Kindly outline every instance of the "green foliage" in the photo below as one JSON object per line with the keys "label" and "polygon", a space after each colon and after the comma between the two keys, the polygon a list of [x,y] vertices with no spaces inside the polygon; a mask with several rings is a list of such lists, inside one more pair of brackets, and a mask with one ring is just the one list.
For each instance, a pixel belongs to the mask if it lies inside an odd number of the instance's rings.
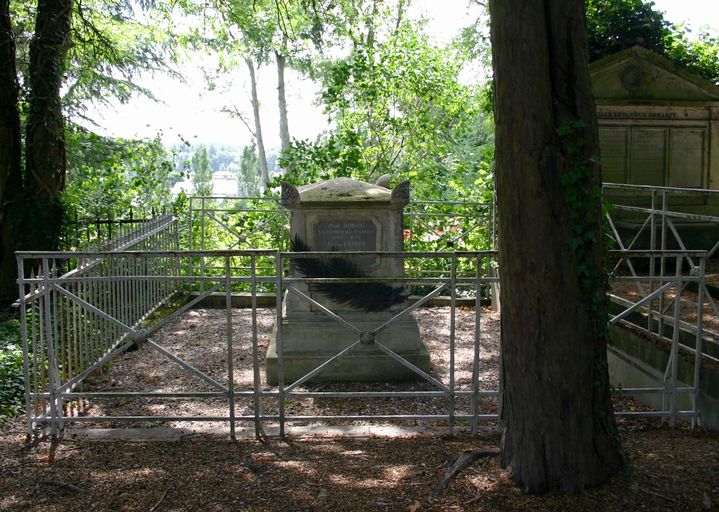
{"label": "green foliage", "polygon": [[196,150],[192,157],[191,164],[191,177],[193,185],[193,191],[196,196],[211,196],[213,191],[212,182],[212,170],[210,167],[207,150],[207,146],[201,145]]}
{"label": "green foliage", "polygon": [[[288,171],[280,178],[296,185],[302,185],[338,177],[358,177],[363,178],[361,161],[362,151],[359,145],[359,136],[354,131],[339,131],[328,134],[323,138],[314,143],[307,141],[296,140],[292,142],[290,147],[280,158],[280,165]],[[279,186],[279,177],[275,182],[269,183],[268,188]]]}
{"label": "green foliage", "polygon": [[[153,71],[173,73],[172,64],[177,57],[176,31],[169,29],[174,22],[170,16],[168,4],[161,2],[132,2],[128,0],[85,0],[74,2],[70,37],[72,41],[64,65],[62,100],[64,112],[72,116],[83,117],[90,102],[109,103],[113,98],[125,104],[135,93],[151,97],[150,91],[138,85],[135,80],[140,72]],[[12,0],[11,9],[16,38],[18,70],[21,75],[27,76],[29,58],[28,49],[34,28],[37,2],[28,0]]]}
{"label": "green foliage", "polygon": [[20,323],[16,320],[7,320],[0,323],[0,425],[6,417],[15,415],[23,406],[24,389],[23,360],[20,330]]}
{"label": "green foliage", "polygon": [[719,85],[719,38],[715,35],[703,30],[695,40],[688,39],[686,27],[675,25],[665,20],[662,12],[655,10],[654,2],[645,0],[586,0],[588,37],[591,60],[596,60],[629,47],[640,44],[681,64],[703,77]]}
{"label": "green foliage", "polygon": [[601,186],[594,177],[596,163],[585,152],[586,141],[583,137],[583,133],[587,128],[587,124],[581,120],[573,122],[563,122],[556,131],[567,149],[567,156],[572,164],[572,168],[560,177],[564,193],[564,197],[572,224],[572,232],[566,242],[575,256],[577,263],[576,271],[585,305],[592,315],[597,333],[601,336],[606,336],[607,311],[606,304],[606,293],[608,284],[607,273],[602,269],[598,269],[596,263],[596,251],[602,242],[597,235],[597,222],[603,199]]}
{"label": "green foliage", "polygon": [[675,33],[673,38],[668,42],[668,47],[666,53],[669,57],[685,66],[690,70],[703,77],[713,82],[714,84],[719,85],[719,34],[704,30],[693,40],[689,40],[683,32],[679,32]]}
{"label": "green foliage", "polygon": [[108,98],[114,98],[125,104],[135,93],[153,97],[148,90],[137,85],[135,79],[140,72],[154,72],[173,73],[171,66],[176,57],[175,31],[169,29],[172,21],[162,10],[165,4],[146,2],[137,3],[126,0],[84,0],[74,2],[72,37],[74,43],[68,54],[67,72],[65,78],[66,91],[63,100],[66,111],[81,114],[85,112],[87,104],[92,101],[106,103]]}
{"label": "green foliage", "polygon": [[80,219],[117,219],[126,217],[131,209],[144,211],[157,210],[169,205],[171,201],[170,189],[174,178],[171,157],[159,140],[130,140],[100,136],[76,125],[71,125],[66,131],[68,150],[68,167],[66,188],[63,194],[63,201],[67,209]]}
{"label": "green foliage", "polygon": [[252,144],[244,147],[241,154],[240,163],[237,169],[236,175],[238,184],[238,195],[246,197],[252,197],[260,195],[261,191],[261,179],[259,161],[256,149],[254,142]]}
{"label": "green foliage", "polygon": [[641,44],[651,50],[661,54],[665,51],[667,38],[671,37],[672,32],[670,23],[665,20],[662,13],[654,9],[654,2],[642,0],[586,0],[588,38],[591,60],[596,60],[637,44]]}
{"label": "green foliage", "polygon": [[326,112],[336,123],[337,128],[315,142],[295,141],[281,159],[281,166],[289,171],[284,178],[298,185],[341,175],[371,182],[384,173],[411,180],[415,197],[426,199],[475,199],[484,195],[491,187],[491,174],[486,159],[491,155],[492,127],[482,110],[481,97],[476,90],[461,84],[459,77],[463,62],[461,52],[433,46],[410,25],[404,24],[386,40],[355,47],[348,57],[328,64],[323,71],[323,89],[322,98]]}

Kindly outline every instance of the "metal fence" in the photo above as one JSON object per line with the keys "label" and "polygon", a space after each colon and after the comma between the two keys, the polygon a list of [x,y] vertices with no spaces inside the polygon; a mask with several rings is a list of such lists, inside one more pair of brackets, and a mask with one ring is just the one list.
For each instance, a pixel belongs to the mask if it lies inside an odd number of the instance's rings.
{"label": "metal fence", "polygon": [[[616,199],[607,215],[608,226],[618,249],[625,252],[624,256],[615,258],[610,269],[617,279],[625,280],[625,287],[617,286],[610,294],[611,301],[618,307],[626,307],[634,296],[643,304],[636,310],[642,315],[626,315],[635,326],[664,340],[674,335],[673,328],[677,320],[682,339],[697,336],[697,325],[707,315],[719,319],[719,309],[708,288],[707,277],[712,258],[719,249],[719,217],[695,211],[713,212],[719,208],[719,191],[631,185],[605,184],[605,193]],[[713,361],[719,361],[719,351],[714,348],[719,342],[719,329],[715,326],[702,326],[703,338],[710,344],[706,357]],[[687,278],[678,293],[664,277],[673,271],[686,272]],[[696,310],[696,319],[684,321],[685,313],[675,318],[671,310],[676,307],[681,311]],[[632,251],[649,251],[653,256],[634,257]],[[705,302],[705,308],[700,315],[696,305]],[[678,260],[669,251],[678,251]],[[700,245],[705,251],[694,252]]]}
{"label": "metal fence", "polygon": [[[289,250],[290,211],[280,206],[280,199],[276,197],[229,197],[199,196],[189,198],[189,210],[187,226],[189,250],[274,249]],[[411,201],[404,210],[404,251],[448,252],[457,251],[495,250],[496,246],[496,215],[494,203],[426,201]],[[439,260],[426,258],[409,260],[405,270],[409,275],[419,276],[436,272]],[[221,272],[223,262],[200,259],[197,265],[198,275],[216,267]],[[270,276],[274,270],[269,261],[259,262],[260,274]]]}
{"label": "metal fence", "polygon": [[[207,241],[209,220],[234,237],[235,250],[179,251],[177,222],[168,217],[160,218],[115,241],[108,250],[95,252],[18,253],[25,364],[28,434],[38,425],[48,425],[56,436],[68,423],[143,424],[147,422],[227,422],[234,437],[236,425],[249,424],[261,438],[270,426],[283,435],[288,424],[315,422],[400,421],[440,424],[451,429],[458,425],[468,425],[475,433],[482,423],[498,420],[500,393],[498,379],[480,379],[487,351],[481,300],[496,283],[496,252],[455,251],[446,242],[442,251],[363,254],[383,258],[401,258],[405,269],[421,268],[424,263],[433,262],[424,272],[404,272],[403,277],[383,278],[383,282],[414,289],[418,296],[369,331],[359,327],[340,308],[320,303],[306,292],[307,286],[328,282],[357,284],[358,279],[312,279],[289,274],[291,260],[309,256],[277,249],[247,249],[242,246],[249,238],[227,219],[249,205],[224,203],[226,212],[201,202],[199,215],[190,208],[189,240]],[[667,343],[670,356],[662,382],[655,386],[620,390],[629,393],[657,393],[665,398],[665,406],[655,412],[616,411],[621,415],[645,414],[674,420],[686,416],[696,423],[701,417],[698,397],[704,359],[719,361],[716,339],[707,334],[703,320],[706,314],[719,315],[705,283],[707,260],[713,251],[689,251],[681,240],[673,250],[658,237],[650,237],[659,247],[637,248],[641,235],[625,244],[614,221],[609,219],[621,249],[609,253],[614,266],[611,298],[614,304],[610,324],[643,322]],[[278,306],[287,294],[307,303],[326,318],[344,328],[350,341],[325,361],[292,382],[283,377],[282,307],[274,308],[278,357],[277,385],[270,385],[264,377],[264,350],[258,330],[258,293],[271,288]],[[441,295],[447,299],[447,328],[442,334],[432,372],[423,371],[379,341],[376,335]],[[219,294],[224,296],[224,329],[222,346],[207,347],[223,354],[222,365],[204,368],[202,360],[192,360],[157,338],[162,328],[179,319],[208,297]],[[194,389],[170,390],[100,388],[85,384],[133,344],[170,362],[198,384]],[[313,385],[313,377],[367,343],[416,376],[416,381],[379,388]],[[197,400],[219,404],[212,415],[179,414],[171,405],[159,412],[145,408],[145,414],[102,414],[81,405],[90,402],[162,401]],[[349,401],[389,405],[380,413],[331,405],[311,413],[296,413],[287,403],[314,401],[340,404]],[[674,233],[671,210],[649,208],[650,219],[640,228],[652,233]],[[231,306],[234,292],[249,291],[250,306],[244,313],[248,322],[242,329],[236,326],[238,311]],[[254,208],[285,229],[287,217],[268,200],[267,207]],[[683,386],[678,379],[678,363],[689,359],[695,371],[692,383]],[[249,232],[265,237],[269,226],[253,218]],[[169,307],[163,316],[152,314],[179,294],[188,298]],[[680,395],[690,395],[693,406],[683,411],[678,405]],[[459,323],[473,331],[459,342],[457,335]],[[427,232],[440,225],[420,215]],[[471,363],[460,369],[457,362],[460,350]],[[447,213],[443,226],[457,226],[458,219]],[[396,402],[416,404],[409,413],[395,406]],[[341,253],[312,253],[312,257],[346,257]],[[39,271],[24,272],[30,262],[39,262]],[[442,229],[441,235],[454,236],[460,230]],[[646,213],[646,207],[631,207],[633,213]],[[201,290],[194,295],[177,293]],[[469,222],[463,229],[474,231]]]}
{"label": "metal fence", "polygon": [[[175,252],[19,253],[19,260],[39,258],[49,270],[55,262],[83,257],[91,261],[102,261],[103,268],[124,270],[120,272],[75,273],[24,277],[21,282],[31,290],[25,299],[27,328],[23,330],[27,363],[28,432],[38,424],[48,424],[56,435],[66,424],[75,422],[128,423],[179,421],[228,422],[233,436],[236,423],[248,422],[255,426],[257,436],[262,436],[267,425],[275,425],[283,435],[286,424],[317,421],[409,421],[442,422],[451,429],[461,422],[476,431],[481,421],[497,419],[498,388],[484,389],[480,379],[482,309],[479,304],[481,293],[475,292],[497,280],[486,271],[495,253],[366,253],[384,258],[445,258],[451,271],[447,276],[438,277],[382,279],[402,286],[419,285],[429,288],[425,294],[396,311],[372,329],[372,339],[440,294],[449,297],[449,329],[442,337],[442,376],[425,372],[376,340],[377,349],[415,375],[416,381],[396,385],[390,390],[361,391],[310,387],[308,382],[329,365],[367,343],[366,330],[361,332],[339,311],[335,311],[303,293],[301,283],[329,280],[288,276],[289,261],[301,256],[300,252],[258,251]],[[278,386],[269,386],[264,378],[264,352],[258,342],[256,292],[259,283],[274,280],[279,304],[286,291],[312,303],[326,316],[347,329],[347,336],[358,338],[325,362],[292,383],[285,381],[282,367],[282,308],[274,308],[277,326]],[[111,390],[89,391],[80,385],[89,376],[127,348],[132,343],[159,354],[182,369],[200,385],[199,389],[169,392]],[[159,329],[178,318],[214,292],[225,294],[225,368],[202,368],[153,339]],[[173,414],[121,416],[98,416],[67,405],[83,400],[137,400],[171,399],[222,400],[226,405],[224,415],[192,416]],[[128,299],[128,294],[118,293],[114,287],[163,287],[169,294],[191,281],[205,281],[204,291],[162,318],[150,319],[147,315],[123,316],[122,301],[108,300],[105,293],[86,294],[89,289],[109,292]],[[405,414],[391,410],[381,414],[293,414],[285,409],[289,400],[433,400],[441,403],[437,410]],[[472,289],[474,332],[462,350],[471,352],[469,368],[461,368],[463,379],[457,379],[454,361],[458,349],[455,338],[458,291]],[[252,329],[240,332],[233,328],[232,290],[236,283],[247,283],[253,292],[249,312]],[[178,275],[176,268],[187,268],[189,261],[200,257],[224,260],[225,274]],[[270,277],[258,275],[256,261],[269,257],[275,260],[276,275]],[[470,260],[477,270],[472,277],[458,277],[459,260]],[[237,359],[233,353],[240,347],[251,347],[252,358]],[[236,372],[243,370],[252,376],[250,384],[235,382]],[[481,398],[491,398],[495,404],[484,411],[480,405]],[[147,304],[166,299],[168,293],[158,293]],[[95,322],[91,333],[77,318]],[[336,253],[312,253],[313,257],[341,257]],[[243,276],[232,270],[239,268],[249,269]],[[114,333],[101,339],[102,332]]]}
{"label": "metal fence", "polygon": [[[465,424],[475,433],[483,423],[498,421],[500,392],[497,378],[482,379],[488,342],[483,331],[484,311],[480,306],[481,290],[497,282],[488,272],[496,258],[495,252],[411,253],[363,253],[385,258],[443,258],[451,272],[447,275],[382,279],[386,283],[404,286],[422,286],[426,293],[395,311],[367,332],[341,310],[313,298],[303,287],[323,282],[358,283],[358,279],[313,279],[289,275],[289,261],[308,254],[258,250],[250,251],[161,251],[85,253],[20,253],[19,260],[41,258],[44,275],[23,277],[21,282],[27,289],[23,318],[27,380],[28,432],[43,423],[57,436],[68,423],[153,425],[157,422],[227,422],[234,437],[236,425],[248,425],[261,438],[271,428],[284,435],[287,424],[315,422],[412,422],[452,428]],[[274,308],[278,355],[276,387],[264,378],[264,349],[258,331],[257,288],[262,282],[274,281],[277,305],[287,293],[305,301],[324,316],[345,329],[348,339],[328,359],[291,382],[284,378],[283,359],[282,308]],[[178,390],[98,388],[82,386],[88,378],[133,344],[178,367],[193,384]],[[377,340],[380,333],[441,294],[449,299],[447,328],[441,335],[431,371],[424,371]],[[181,351],[156,337],[161,328],[179,319],[208,296],[218,293],[225,295],[222,344],[207,346],[205,350],[222,352],[222,366],[207,366],[203,359],[189,360]],[[314,385],[312,380],[332,364],[363,348],[369,341],[382,353],[415,375],[416,381],[364,388],[339,384]],[[702,323],[698,322],[694,362],[698,375],[690,386],[681,386],[677,378],[677,361],[683,351],[692,349],[683,345],[676,328],[669,338],[672,357],[663,386],[621,390],[630,393],[660,393],[667,397],[667,408],[642,414],[670,418],[688,417],[696,422],[700,417],[697,398],[702,357]],[[139,414],[95,414],[92,409],[73,406],[83,402],[171,401],[165,409]],[[204,292],[171,309],[169,315],[152,318],[147,314],[176,291],[199,280],[204,282]],[[250,286],[251,296],[247,328],[236,327],[238,311],[232,308],[232,294],[238,282]],[[200,256],[224,261],[224,274],[190,275],[178,271]],[[679,296],[688,282],[700,282],[703,277],[681,272],[681,265],[673,275],[657,276],[664,283],[655,293],[674,291]],[[173,408],[177,400],[212,401],[216,414],[203,415],[183,414]],[[95,263],[95,273],[83,270],[55,276],[51,269],[61,261],[77,259]],[[334,403],[312,413],[296,413],[288,409],[288,402],[313,400]],[[611,323],[621,322],[652,300],[652,295],[634,301],[612,317]],[[275,276],[258,275],[257,261],[268,258],[275,260]],[[676,396],[686,393],[695,398],[692,410],[679,410]],[[681,252],[663,253],[663,257],[679,259],[691,256],[701,263],[706,254]],[[349,412],[346,401],[381,404],[382,413],[357,406]],[[657,253],[620,253],[615,257],[656,258]],[[680,301],[673,302],[674,326],[680,325]],[[473,297],[469,310],[458,307],[461,295]],[[463,262],[474,266],[474,275],[457,273]],[[342,257],[342,253],[312,253],[312,257]],[[457,336],[459,326],[472,332],[460,340]],[[153,382],[151,375],[138,375],[140,382]],[[464,351],[464,367],[458,364],[459,351]],[[403,403],[412,403],[409,414],[401,408]],[[122,411],[122,407],[108,406],[106,411]],[[232,269],[248,269],[243,275]],[[630,411],[617,411],[621,414],[636,415]],[[650,281],[646,275],[635,278]],[[623,276],[620,281],[636,279]]]}
{"label": "metal fence", "polygon": [[74,390],[83,380],[134,343],[134,340],[122,326],[138,326],[156,309],[178,291],[174,282],[141,277],[159,274],[178,275],[180,270],[172,258],[161,258],[150,261],[140,257],[119,260],[111,256],[121,250],[143,251],[177,249],[177,222],[171,215],[164,215],[145,223],[105,244],[105,249],[114,252],[92,253],[71,252],[61,253],[18,253],[19,299],[24,355],[24,369],[28,426],[43,418],[61,418],[66,414],[73,414],[74,402],[60,398],[60,394]]}
{"label": "metal fence", "polygon": [[60,239],[59,247],[63,250],[112,250],[104,245],[126,236],[147,223],[166,215],[166,211],[158,212],[153,209],[145,211],[131,208],[125,217],[119,218],[79,218],[77,213],[68,213],[68,219],[65,223]]}
{"label": "metal fence", "polygon": [[[290,212],[282,207],[278,197],[239,197],[195,196],[189,198],[188,230],[189,234],[189,250],[261,249],[271,247],[281,250],[289,250],[289,232]],[[404,209],[404,228],[405,251],[418,251],[492,250],[496,249],[496,219],[495,204],[461,201],[411,201]]]}
{"label": "metal fence", "polygon": [[[614,391],[628,395],[649,394],[661,395],[663,407],[654,411],[617,411],[620,416],[654,416],[668,418],[673,425],[678,417],[688,417],[695,426],[700,419],[701,372],[705,361],[719,362],[719,340],[707,335],[703,320],[709,306],[713,305],[711,298],[705,291],[706,251],[611,251],[610,256],[617,264],[635,262],[631,273],[611,276],[609,298],[614,306],[608,325],[620,325],[633,330],[641,329],[641,318],[653,318],[661,320],[664,326],[660,336],[655,335],[653,339],[664,344],[669,354],[663,373],[658,379],[654,369],[645,364],[630,359],[620,350],[609,344],[608,350],[654,380],[657,385],[640,387],[626,387]],[[662,268],[671,267],[672,272],[663,273],[652,270],[646,274],[637,272],[638,262],[644,268],[649,268],[651,261],[662,259],[672,264]],[[691,382],[686,385],[680,384],[678,367],[682,358],[694,367]],[[691,409],[679,410],[678,399],[680,395],[689,395],[692,405]],[[696,272],[694,267],[687,269],[681,263],[688,258],[696,262],[701,272]],[[692,283],[698,292],[689,294],[687,290]]]}

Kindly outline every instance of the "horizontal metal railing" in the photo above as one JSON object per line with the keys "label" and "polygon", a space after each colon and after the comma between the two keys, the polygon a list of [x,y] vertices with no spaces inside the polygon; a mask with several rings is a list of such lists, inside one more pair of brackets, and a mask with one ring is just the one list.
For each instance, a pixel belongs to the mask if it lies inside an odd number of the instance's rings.
{"label": "horizontal metal railing", "polygon": [[[706,251],[625,251],[610,252],[618,262],[617,266],[622,262],[633,261],[645,268],[649,268],[649,272],[641,275],[634,266],[628,275],[614,275],[609,284],[613,285],[608,297],[619,311],[610,316],[609,325],[626,324],[635,329],[645,329],[633,316],[647,317],[662,321],[663,326],[658,340],[664,341],[670,354],[662,375],[656,375],[660,370],[651,370],[643,367],[638,369],[655,380],[658,385],[638,388],[623,388],[616,391],[630,395],[653,393],[663,396],[663,408],[658,411],[618,411],[618,415],[631,416],[642,415],[668,418],[672,424],[680,417],[689,417],[695,425],[700,419],[699,403],[701,371],[704,361],[718,360],[704,350],[707,343],[719,346],[719,340],[707,339],[703,322],[706,302],[705,285]],[[681,358],[689,359],[695,368],[690,385],[680,385],[678,367]],[[659,258],[672,263],[673,272],[657,273],[649,263]],[[690,394],[692,402],[692,410],[679,411],[677,405],[680,394]],[[689,258],[697,263],[700,272],[695,272],[695,267],[685,270],[683,264]],[[693,346],[687,343],[682,331],[693,333]],[[694,284],[699,293],[689,294],[687,290],[689,284]],[[627,359],[610,344],[609,350],[622,359]],[[682,319],[687,316],[694,318],[693,323]]]}
{"label": "horizontal metal railing", "polygon": [[[208,388],[174,393],[91,391],[78,386],[89,373],[68,374],[63,354],[66,350],[83,352],[83,344],[95,346],[97,339],[83,336],[67,342],[68,329],[56,330],[50,321],[41,337],[27,335],[27,359],[34,357],[46,359],[51,378],[37,377],[35,365],[28,365],[28,379],[34,383],[28,386],[28,402],[49,404],[49,408],[28,408],[28,426],[44,422],[59,432],[66,423],[78,422],[197,421],[227,421],[234,433],[235,424],[242,421],[254,423],[260,436],[268,423],[277,423],[282,434],[286,424],[309,421],[394,420],[443,421],[451,428],[461,421],[468,421],[476,431],[481,421],[497,419],[496,407],[491,411],[482,411],[477,401],[482,397],[497,400],[498,389],[482,389],[477,374],[480,362],[481,289],[497,281],[485,272],[496,253],[370,253],[381,258],[412,258],[441,257],[450,261],[449,267],[457,269],[457,259],[471,260],[478,270],[472,278],[456,276],[456,272],[437,277],[382,279],[398,286],[423,286],[432,288],[424,297],[377,327],[378,332],[386,328],[403,315],[408,315],[440,291],[450,295],[451,328],[444,343],[450,365],[442,381],[420,370],[418,378],[435,386],[434,391],[408,384],[406,388],[380,392],[317,391],[306,387],[307,382],[323,369],[314,369],[306,377],[284,385],[281,373],[278,387],[268,387],[261,379],[263,354],[258,346],[256,292],[258,284],[271,280],[275,282],[279,304],[285,291],[318,280],[287,275],[290,260],[302,256],[297,253],[255,250],[251,251],[161,251],[94,253],[21,253],[18,258],[41,258],[45,261],[78,258],[105,261],[108,268],[127,267],[128,262],[134,262],[137,272],[132,275],[74,275],[30,277],[23,280],[26,286],[43,288],[43,292],[29,299],[36,307],[52,310],[57,302],[70,301],[62,307],[98,317],[124,339],[160,354]],[[178,318],[211,294],[220,292],[226,295],[226,366],[221,377],[191,363],[154,339],[159,329]],[[204,281],[204,291],[162,319],[134,324],[122,318],[100,298],[84,298],[73,292],[76,287],[93,287],[101,289],[118,284],[133,286],[143,283],[165,283],[173,291],[197,280]],[[150,399],[169,398],[223,399],[227,402],[226,416],[211,415],[206,417],[170,415],[99,416],[68,410],[67,403],[81,399],[136,399],[141,397]],[[378,414],[290,414],[284,409],[285,400],[302,400],[311,398],[364,400],[433,398],[445,401],[446,409],[444,413],[406,414],[390,411]],[[456,298],[458,289],[470,290],[476,301],[476,324],[472,350],[474,376],[469,387],[456,385],[453,365],[455,328]],[[250,310],[253,328],[251,333],[233,332],[231,296],[237,283],[249,285],[253,299]],[[237,345],[251,343],[253,353],[250,370],[253,376],[252,389],[246,389],[234,384],[235,362],[233,352]],[[190,262],[199,258],[223,259],[226,271],[223,275],[211,274],[190,276],[176,273],[173,269],[188,268]],[[256,261],[268,257],[274,258],[278,272],[272,277],[257,275]],[[104,358],[93,352],[94,369],[118,355],[125,346],[117,344],[104,348]],[[250,401],[249,405],[237,413],[235,405],[238,400]],[[312,253],[314,257],[337,257],[336,253]],[[168,271],[153,262],[172,261]],[[402,358],[385,348],[384,352],[402,364]],[[341,319],[342,313],[326,309],[325,314]],[[238,276],[232,268],[249,268],[249,272]],[[456,409],[457,400],[466,406],[462,412]],[[280,320],[282,308],[275,308]],[[280,339],[279,358],[283,358]]]}
{"label": "horizontal metal railing", "polygon": [[[74,406],[57,398],[57,394],[74,390],[85,379],[135,342],[120,326],[125,325],[139,325],[158,307],[177,292],[171,283],[158,280],[134,280],[130,276],[161,273],[178,274],[175,262],[166,258],[153,261],[150,265],[140,259],[120,260],[107,257],[115,252],[62,253],[21,252],[17,253],[20,298],[19,305],[24,352],[24,369],[28,428],[30,432],[35,422],[43,417],[60,418]],[[132,249],[138,251],[150,249],[176,249],[178,245],[177,221],[172,216],[163,215],[125,232],[105,246],[106,250]]]}
{"label": "horizontal metal railing", "polygon": [[[351,253],[352,258],[359,255],[406,260],[432,258],[445,262],[435,275],[384,277],[381,281],[395,286],[422,287],[421,299],[396,311],[373,329],[378,333],[440,294],[449,296],[449,328],[442,336],[443,364],[428,374],[386,347],[376,345],[385,355],[416,374],[419,384],[398,385],[390,390],[308,386],[332,360],[340,359],[360,346],[363,333],[344,312],[306,292],[306,287],[323,282],[350,283],[375,282],[380,278],[309,278],[289,273],[291,261],[298,258],[332,258],[348,256],[341,253],[298,253],[269,250],[181,251],[173,250],[64,253],[18,253],[19,261],[41,259],[44,273],[22,277],[21,284],[26,291],[23,335],[27,377],[28,431],[38,424],[48,424],[57,435],[67,423],[210,422],[227,422],[233,435],[237,424],[250,423],[261,438],[268,426],[276,425],[282,435],[286,425],[300,422],[403,421],[437,422],[451,429],[464,421],[476,432],[483,422],[498,420],[499,382],[489,384],[478,377],[482,369],[482,295],[498,279],[492,275],[497,252],[373,252]],[[275,322],[278,339],[278,385],[270,386],[263,379],[263,349],[259,341],[257,294],[260,284],[273,284],[278,305],[289,292],[310,303],[315,310],[345,327],[357,340],[290,384],[283,379],[282,308],[275,308]],[[652,387],[623,390],[632,393],[658,393],[666,397],[666,407],[645,414],[675,420],[686,415],[696,422],[700,416],[698,400],[703,334],[702,321],[696,323],[696,345],[693,352],[680,338],[682,296],[688,283],[701,283],[704,276],[683,272],[679,263],[672,274],[621,276],[616,281],[657,285],[649,295],[627,300],[624,311],[615,313],[610,323],[624,322],[629,314],[643,312],[661,295],[674,295],[671,309],[674,322],[667,327],[670,359],[662,382]],[[197,389],[151,391],[99,389],[82,386],[90,375],[103,368],[133,343],[175,365],[199,384]],[[224,368],[206,369],[156,339],[157,333],[217,292],[225,296],[224,346],[207,348],[224,352]],[[182,415],[170,409],[167,414],[97,415],[69,406],[81,401],[187,399],[224,402],[224,414]],[[296,413],[286,410],[285,401],[310,399],[369,401],[435,400],[443,404],[437,409],[408,413],[395,409],[380,409],[373,412],[348,412]],[[457,302],[459,294],[474,297],[474,332],[467,350],[471,350],[471,378],[460,385],[455,377]],[[239,284],[250,290],[251,302],[249,312],[251,329],[240,332],[233,326],[232,296]],[[612,253],[613,258],[648,259],[662,257],[678,262],[690,256],[703,268],[706,253],[682,251],[621,251]],[[166,316],[151,319],[146,313],[178,290],[195,290],[201,282],[204,291],[170,308]],[[690,386],[679,383],[676,363],[684,352],[693,356],[696,377]],[[52,267],[68,261],[94,262],[93,272],[52,273]],[[191,265],[205,258],[223,262],[211,272],[189,274]],[[694,398],[692,410],[678,410],[677,396],[687,393]],[[272,260],[274,275],[260,275],[257,262]],[[238,348],[251,349],[251,358],[239,360],[233,355]],[[245,371],[252,376],[249,382],[236,382],[236,373]],[[703,296],[700,292],[697,308],[703,307]],[[627,410],[617,414],[636,414]]]}

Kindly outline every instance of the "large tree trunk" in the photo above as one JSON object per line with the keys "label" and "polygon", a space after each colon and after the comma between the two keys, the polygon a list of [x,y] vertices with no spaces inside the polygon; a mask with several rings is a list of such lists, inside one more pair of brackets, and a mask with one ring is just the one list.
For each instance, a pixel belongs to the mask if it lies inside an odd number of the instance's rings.
{"label": "large tree trunk", "polygon": [[38,0],[35,31],[30,44],[29,83],[29,109],[26,130],[26,188],[29,198],[27,217],[30,223],[26,231],[28,249],[56,249],[62,220],[59,198],[65,183],[66,167],[66,153],[63,114],[61,109],[60,88],[62,84],[66,53],[70,45],[70,29],[72,10],[72,0]]}
{"label": "large tree trunk", "polygon": [[251,99],[255,128],[254,134],[257,147],[257,152],[259,161],[260,173],[262,181],[263,189],[265,189],[269,180],[268,168],[264,144],[260,119],[259,102],[258,98],[256,77],[254,65],[251,59],[246,57],[245,61],[250,74],[251,86]]}
{"label": "large tree trunk", "polygon": [[597,127],[589,74],[583,0],[490,0],[495,89],[496,142],[500,267],[502,291],[503,434],[502,459],[513,480],[528,492],[575,491],[602,484],[623,464],[610,398],[606,358],[606,278],[603,268],[600,171],[591,158],[598,154]]}
{"label": "large tree trunk", "polygon": [[287,106],[285,90],[285,78],[286,58],[279,52],[275,52],[276,60],[278,80],[278,95],[279,117],[279,125],[281,145],[281,150],[283,152],[289,148],[290,142],[290,138],[288,121]]}
{"label": "large tree trunk", "polygon": [[15,229],[9,214],[18,203],[22,196],[21,139],[20,117],[18,107],[18,97],[19,89],[17,79],[15,53],[15,45],[9,10],[9,0],[0,0],[0,303],[6,303],[17,296],[18,290],[16,283],[17,267],[14,255],[16,234],[19,230]]}

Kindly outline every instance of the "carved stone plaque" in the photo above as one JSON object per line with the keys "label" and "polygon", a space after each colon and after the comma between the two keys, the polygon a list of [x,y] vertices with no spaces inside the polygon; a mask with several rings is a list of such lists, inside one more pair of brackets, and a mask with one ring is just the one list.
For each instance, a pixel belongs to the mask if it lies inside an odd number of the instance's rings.
{"label": "carved stone plaque", "polygon": [[317,245],[316,249],[320,251],[372,251],[376,250],[376,239],[377,229],[374,223],[369,220],[331,220],[329,221],[321,221],[316,226],[316,241]]}
{"label": "carved stone plaque", "polygon": [[[377,227],[371,220],[330,220],[319,222],[316,226],[316,242],[318,251],[376,251]],[[369,256],[352,258],[353,262],[361,268],[369,268],[378,263],[377,258]]]}

